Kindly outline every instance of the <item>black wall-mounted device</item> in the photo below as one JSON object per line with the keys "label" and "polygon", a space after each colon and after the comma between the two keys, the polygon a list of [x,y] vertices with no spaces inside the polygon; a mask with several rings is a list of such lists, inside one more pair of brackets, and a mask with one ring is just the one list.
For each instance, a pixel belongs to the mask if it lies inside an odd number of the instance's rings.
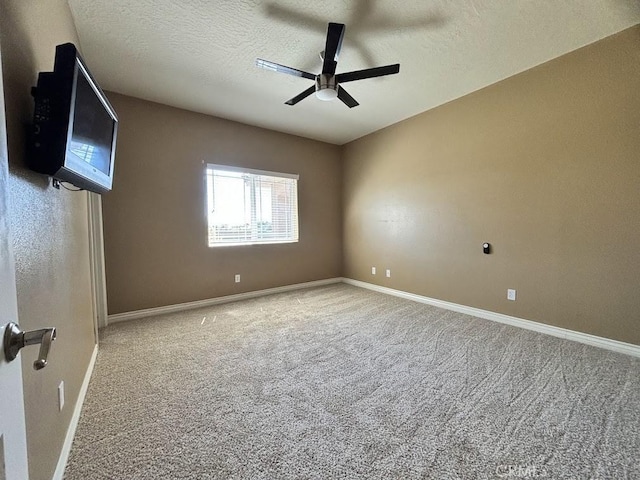
{"label": "black wall-mounted device", "polygon": [[48,175],[61,182],[70,182],[79,188],[99,193],[107,192],[112,188],[118,120],[116,113],[102,90],[98,85],[74,45],[68,43],[56,46],[54,71],[39,73],[37,86],[31,90],[35,100],[34,119],[29,144],[29,165],[32,170]]}
{"label": "black wall-mounted device", "polygon": [[490,254],[491,252],[491,245],[488,243],[483,243],[483,253],[486,254]]}

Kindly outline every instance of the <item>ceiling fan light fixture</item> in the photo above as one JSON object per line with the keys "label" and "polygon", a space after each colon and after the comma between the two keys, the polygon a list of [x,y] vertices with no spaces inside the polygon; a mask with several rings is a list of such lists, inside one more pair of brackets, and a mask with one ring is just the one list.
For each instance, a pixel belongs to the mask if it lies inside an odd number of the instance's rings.
{"label": "ceiling fan light fixture", "polygon": [[316,79],[316,90],[315,94],[318,99],[324,101],[330,101],[338,97],[338,85],[335,79],[335,75],[319,74]]}
{"label": "ceiling fan light fixture", "polygon": [[320,100],[325,101],[329,101],[333,100],[337,98],[338,94],[337,90],[332,88],[322,88],[324,89],[316,90],[316,93],[315,91],[316,97]]}

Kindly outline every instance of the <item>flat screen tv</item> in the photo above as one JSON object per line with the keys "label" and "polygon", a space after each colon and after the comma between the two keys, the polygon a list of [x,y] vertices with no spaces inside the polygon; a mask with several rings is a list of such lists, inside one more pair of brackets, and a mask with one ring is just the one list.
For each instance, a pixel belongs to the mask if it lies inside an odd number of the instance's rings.
{"label": "flat screen tv", "polygon": [[73,44],[67,43],[56,47],[54,72],[40,72],[36,86],[32,91],[35,101],[34,119],[29,151],[29,165],[32,170],[49,175],[59,182],[68,182],[80,188],[98,193],[103,193],[112,189],[118,120],[116,113]]}

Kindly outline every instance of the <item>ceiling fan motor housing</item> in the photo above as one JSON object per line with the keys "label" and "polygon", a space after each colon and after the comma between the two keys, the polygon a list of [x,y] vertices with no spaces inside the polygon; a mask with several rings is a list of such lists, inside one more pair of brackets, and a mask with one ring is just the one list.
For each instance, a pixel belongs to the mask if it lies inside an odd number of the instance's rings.
{"label": "ceiling fan motor housing", "polygon": [[335,75],[324,74],[320,74],[316,76],[315,84],[316,92],[316,97],[321,100],[325,101],[329,101],[335,99],[338,95],[338,83],[336,82]]}

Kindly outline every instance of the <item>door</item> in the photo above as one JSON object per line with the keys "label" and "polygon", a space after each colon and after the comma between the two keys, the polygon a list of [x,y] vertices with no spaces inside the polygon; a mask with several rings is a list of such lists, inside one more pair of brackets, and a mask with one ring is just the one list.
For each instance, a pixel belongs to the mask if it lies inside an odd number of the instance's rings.
{"label": "door", "polygon": [[[0,480],[23,480],[28,478],[25,419],[23,399],[22,374],[20,357],[9,363],[5,359],[2,343],[6,324],[10,322],[18,323],[16,289],[14,263],[9,232],[8,203],[8,163],[6,126],[2,72],[0,67]],[[0,66],[1,64],[1,48],[0,50]]]}

